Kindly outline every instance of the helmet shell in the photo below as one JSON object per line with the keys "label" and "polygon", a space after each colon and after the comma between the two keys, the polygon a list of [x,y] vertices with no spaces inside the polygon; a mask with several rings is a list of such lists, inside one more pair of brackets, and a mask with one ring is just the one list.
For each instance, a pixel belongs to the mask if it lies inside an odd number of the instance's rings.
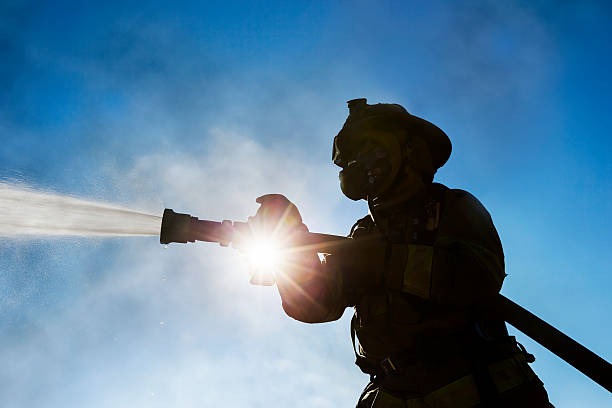
{"label": "helmet shell", "polygon": [[379,131],[396,139],[395,141],[388,141],[385,145],[399,145],[402,151],[398,152],[403,160],[412,145],[413,137],[420,137],[425,143],[431,156],[432,174],[446,163],[451,154],[452,146],[450,139],[440,128],[426,120],[410,114],[399,104],[367,104],[367,99],[361,98],[348,101],[349,114],[341,130],[334,139],[332,154],[332,159],[339,167],[344,167],[351,153],[358,150],[364,142],[366,135],[372,131]]}

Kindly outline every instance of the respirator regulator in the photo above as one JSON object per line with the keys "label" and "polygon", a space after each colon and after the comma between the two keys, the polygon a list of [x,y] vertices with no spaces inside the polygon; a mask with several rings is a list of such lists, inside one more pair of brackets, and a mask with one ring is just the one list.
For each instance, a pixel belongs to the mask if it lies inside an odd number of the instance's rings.
{"label": "respirator regulator", "polygon": [[[379,132],[372,134],[365,135],[357,140],[353,137],[349,146],[344,146],[340,141],[336,140],[334,163],[343,169],[339,172],[340,186],[343,194],[353,200],[358,200],[376,196],[384,192],[391,184],[398,172],[401,161],[399,145],[391,135],[384,135]],[[356,146],[359,150],[353,149]]]}

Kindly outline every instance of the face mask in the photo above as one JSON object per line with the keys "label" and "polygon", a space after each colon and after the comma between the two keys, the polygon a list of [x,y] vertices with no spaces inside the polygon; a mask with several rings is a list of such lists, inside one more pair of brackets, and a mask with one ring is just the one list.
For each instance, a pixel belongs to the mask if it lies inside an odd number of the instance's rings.
{"label": "face mask", "polygon": [[362,166],[356,164],[352,164],[339,172],[340,186],[344,195],[350,199],[356,201],[367,197],[367,173]]}
{"label": "face mask", "polygon": [[339,174],[340,184],[341,189],[344,195],[350,199],[356,201],[374,195],[385,186],[392,172],[392,166],[384,149],[378,146],[358,155],[356,159],[348,162],[348,163]]}

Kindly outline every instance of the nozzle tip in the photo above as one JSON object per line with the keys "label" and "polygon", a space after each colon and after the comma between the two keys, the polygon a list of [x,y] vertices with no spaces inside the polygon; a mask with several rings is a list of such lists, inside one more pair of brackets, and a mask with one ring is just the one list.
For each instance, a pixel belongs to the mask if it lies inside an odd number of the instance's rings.
{"label": "nozzle tip", "polygon": [[176,213],[171,209],[165,208],[162,219],[160,235],[160,243],[164,245],[174,242],[183,243],[194,242],[191,236],[190,222],[192,217],[188,214]]}

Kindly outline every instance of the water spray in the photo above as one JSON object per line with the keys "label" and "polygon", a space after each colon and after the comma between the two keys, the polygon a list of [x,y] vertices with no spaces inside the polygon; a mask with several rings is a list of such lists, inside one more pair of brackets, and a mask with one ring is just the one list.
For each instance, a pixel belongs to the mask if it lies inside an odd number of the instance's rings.
{"label": "water spray", "polygon": [[101,202],[89,201],[55,193],[37,191],[27,187],[0,182],[0,236],[8,237],[29,236],[79,236],[83,237],[102,236],[154,236],[159,234],[161,217]]}

